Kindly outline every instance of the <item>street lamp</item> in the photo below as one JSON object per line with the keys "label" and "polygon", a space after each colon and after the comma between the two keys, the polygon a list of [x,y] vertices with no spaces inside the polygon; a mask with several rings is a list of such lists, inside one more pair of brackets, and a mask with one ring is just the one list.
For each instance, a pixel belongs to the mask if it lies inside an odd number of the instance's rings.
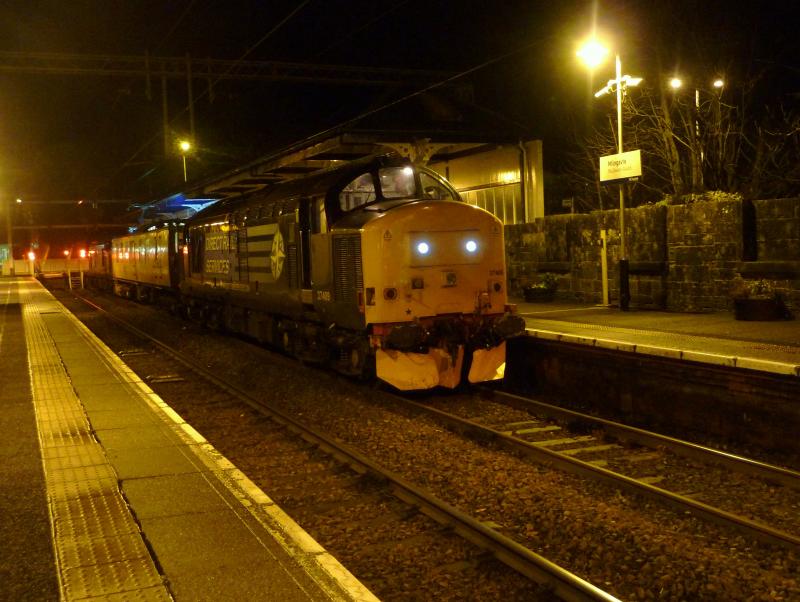
{"label": "street lamp", "polygon": [[[630,86],[637,86],[643,78],[622,75],[621,60],[619,53],[615,53],[615,79],[609,80],[606,86],[595,93],[595,98],[615,91],[617,101],[618,153],[623,154],[622,99],[624,91]],[[625,206],[624,197],[624,182],[620,182],[619,191],[619,206],[620,248],[619,271],[620,299],[620,310],[628,311],[630,298],[629,279],[629,264],[627,256],[625,236],[624,210]],[[595,40],[590,40],[581,47],[577,54],[588,67],[593,68],[601,64],[608,51],[602,44]]]}
{"label": "street lamp", "polygon": [[[702,169],[705,159],[705,154],[703,146],[700,141],[701,136],[700,125],[700,114],[701,110],[700,93],[700,89],[695,82],[694,95],[694,105],[695,116],[694,121],[695,125],[694,136],[694,144],[699,151],[699,166],[693,162],[693,169],[698,170],[698,176],[693,179],[693,185],[698,184],[703,186],[703,176]],[[669,85],[675,92],[682,87],[683,81],[678,77],[672,77],[669,81]],[[713,80],[712,85],[720,94],[725,84],[723,79],[718,77]],[[692,152],[694,162],[694,156],[696,151],[693,147]]]}
{"label": "street lamp", "polygon": [[178,145],[181,152],[183,165],[183,170],[184,182],[187,182],[186,155],[186,153],[191,150],[192,146],[190,142],[186,140],[181,140]]}

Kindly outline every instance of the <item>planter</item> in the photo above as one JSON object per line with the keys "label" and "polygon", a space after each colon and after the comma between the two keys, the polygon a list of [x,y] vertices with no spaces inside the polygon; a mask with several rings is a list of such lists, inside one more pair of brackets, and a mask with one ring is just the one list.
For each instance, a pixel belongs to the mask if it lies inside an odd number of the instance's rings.
{"label": "planter", "polygon": [[553,301],[555,294],[555,290],[547,288],[539,288],[531,287],[523,289],[524,298],[526,302],[548,302]]}
{"label": "planter", "polygon": [[777,299],[742,298],[740,299],[734,299],[734,312],[736,320],[753,321],[771,321],[788,319],[789,315],[787,310],[783,303]]}

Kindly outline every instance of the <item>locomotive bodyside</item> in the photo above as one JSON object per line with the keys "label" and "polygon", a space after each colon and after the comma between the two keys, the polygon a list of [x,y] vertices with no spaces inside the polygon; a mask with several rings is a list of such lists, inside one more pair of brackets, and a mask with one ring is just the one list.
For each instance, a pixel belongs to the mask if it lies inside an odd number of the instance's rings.
{"label": "locomotive bodyside", "polygon": [[187,220],[185,230],[173,225],[114,239],[111,256],[115,289],[120,294],[149,300],[160,291],[170,291],[188,316],[210,325],[245,334],[305,360],[327,364],[348,375],[376,376],[402,390],[457,386],[466,376],[471,383],[502,378],[505,362],[505,340],[523,331],[521,318],[507,314],[502,223],[489,213],[463,203],[454,189],[434,172],[392,159],[380,158],[353,163],[302,177],[250,195],[220,202]]}

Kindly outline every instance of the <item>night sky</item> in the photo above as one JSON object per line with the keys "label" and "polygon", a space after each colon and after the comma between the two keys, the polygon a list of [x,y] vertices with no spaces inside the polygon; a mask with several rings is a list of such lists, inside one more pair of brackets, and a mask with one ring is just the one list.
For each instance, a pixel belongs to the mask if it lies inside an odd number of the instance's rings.
{"label": "night sky", "polygon": [[[797,102],[800,74],[797,37],[800,10],[797,2],[605,2],[563,1],[341,0],[273,1],[175,0],[171,1],[7,0],[0,5],[0,51],[125,55],[184,56],[203,58],[265,60],[442,70],[457,73],[475,69],[466,78],[474,87],[476,104],[524,127],[531,137],[544,139],[545,169],[558,172],[559,158],[569,136],[566,129],[611,109],[593,99],[590,93],[614,74],[608,64],[592,80],[574,58],[576,44],[593,25],[612,35],[622,54],[624,71],[651,78],[677,69],[701,79],[701,73],[723,72],[730,83],[768,70],[763,87],[764,102]],[[160,89],[156,84],[148,101],[144,81],[136,77],[0,74],[0,194],[3,198],[154,200],[178,189],[183,182],[179,156],[163,157]],[[414,90],[414,85],[401,91],[359,87],[257,82],[224,82],[217,85],[213,104],[203,97],[196,102],[197,154],[189,160],[190,177],[226,171],[259,155],[332,126]],[[172,80],[169,89],[170,126],[175,138],[188,133],[185,83]],[[197,80],[194,93],[203,94],[205,84]]]}

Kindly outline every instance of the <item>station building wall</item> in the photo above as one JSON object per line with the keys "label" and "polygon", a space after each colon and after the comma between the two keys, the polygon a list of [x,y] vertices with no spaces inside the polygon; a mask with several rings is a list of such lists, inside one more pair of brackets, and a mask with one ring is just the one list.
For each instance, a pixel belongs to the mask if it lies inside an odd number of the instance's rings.
{"label": "station building wall", "polygon": [[[800,312],[800,198],[744,202],[734,200],[698,201],[683,205],[652,205],[625,210],[625,226],[630,272],[631,307],[690,312],[714,311],[732,308],[731,285],[738,273],[747,281],[763,279],[771,283],[795,313]],[[528,223],[506,226],[506,246],[510,294],[521,296],[524,285],[535,283],[542,273],[555,274],[557,281],[557,298],[592,303],[602,302],[601,251],[601,229],[607,232],[608,285],[612,302],[618,299],[619,219],[618,209],[581,214],[547,216]]]}

